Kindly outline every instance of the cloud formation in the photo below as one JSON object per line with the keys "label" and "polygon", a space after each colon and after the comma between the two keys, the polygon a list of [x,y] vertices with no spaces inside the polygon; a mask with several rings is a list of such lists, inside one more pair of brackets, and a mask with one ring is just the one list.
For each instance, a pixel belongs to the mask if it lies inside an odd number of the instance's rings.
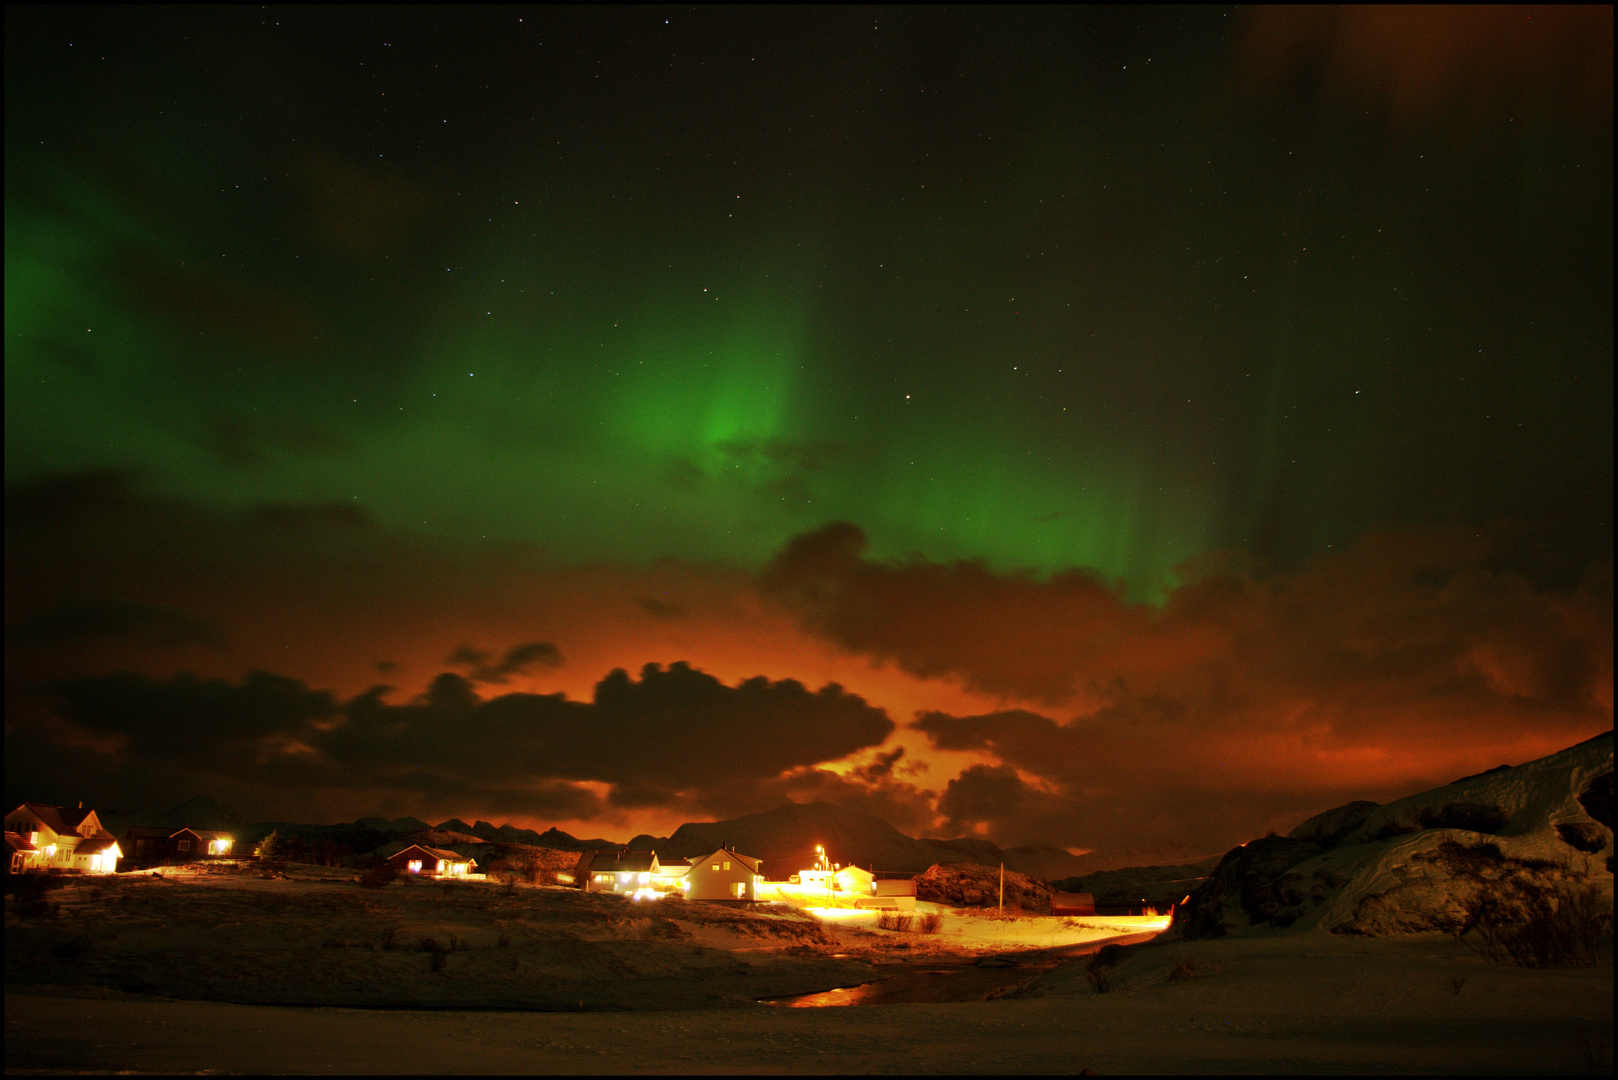
{"label": "cloud formation", "polygon": [[1000,765],[967,768],[943,793],[938,807],[953,827],[1013,843],[1048,838],[1060,843],[1104,846],[1182,835],[1213,846],[1328,805],[1331,798],[1384,796],[1506,761],[1521,762],[1610,727],[1612,694],[1611,567],[1592,566],[1572,591],[1542,590],[1508,569],[1512,536],[1388,531],[1295,570],[1262,578],[1217,558],[1191,568],[1160,610],[1137,604],[1086,575],[996,574],[979,563],[875,562],[862,557],[863,537],[853,525],[836,524],[790,542],[764,575],[765,588],[814,630],[844,647],[926,677],[946,677],[1040,707],[966,716],[928,711],[914,725],[937,749],[990,754]]}
{"label": "cloud formation", "polygon": [[163,680],[126,672],[61,680],[54,688],[62,703],[60,716],[78,730],[80,745],[96,746],[138,771],[152,764],[279,790],[283,799],[346,790],[504,809],[530,817],[602,815],[610,808],[686,806],[731,814],[755,809],[761,792],[778,804],[789,792],[872,791],[872,784],[842,781],[811,766],[879,744],[895,727],[883,711],[831,684],[813,692],[794,680],[748,679],[732,687],[681,662],[669,666],[645,665],[637,679],[618,669],[598,682],[593,700],[580,703],[559,694],[510,693],[483,699],[468,678],[450,672],[439,675],[424,694],[404,704],[388,704],[389,688],[378,686],[345,702],[285,676],[253,671],[239,683],[184,674]]}

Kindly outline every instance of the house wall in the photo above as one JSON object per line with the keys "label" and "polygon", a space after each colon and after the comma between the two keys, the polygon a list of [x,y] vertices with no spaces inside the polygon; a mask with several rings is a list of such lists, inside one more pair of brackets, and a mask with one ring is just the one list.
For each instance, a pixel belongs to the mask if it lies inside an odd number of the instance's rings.
{"label": "house wall", "polygon": [[[728,860],[721,854],[693,865],[687,875],[686,898],[692,900],[757,899],[757,875],[744,863],[733,857]],[[742,895],[737,897],[734,886],[742,885]],[[729,862],[729,870],[724,867],[725,861]],[[712,869],[717,862],[720,868]]]}

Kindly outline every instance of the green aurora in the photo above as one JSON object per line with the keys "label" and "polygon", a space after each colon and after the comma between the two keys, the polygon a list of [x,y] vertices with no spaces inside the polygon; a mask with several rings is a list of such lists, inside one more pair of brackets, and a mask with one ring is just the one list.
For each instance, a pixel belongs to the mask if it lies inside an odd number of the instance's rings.
{"label": "green aurora", "polygon": [[[200,15],[180,42],[164,37],[165,17],[103,27],[50,63],[22,59],[8,79],[6,298],[7,481],[88,468],[132,471],[149,491],[231,508],[278,501],[349,502],[388,528],[470,543],[535,543],[562,560],[720,559],[756,565],[791,536],[839,518],[861,525],[876,557],[981,558],[997,569],[1086,567],[1156,596],[1183,561],[1224,548],[1292,564],[1384,525],[1599,518],[1610,502],[1611,380],[1610,158],[1548,119],[1490,143],[1437,132],[1399,139],[1323,105],[1314,130],[1296,131],[1250,96],[1198,94],[1232,46],[1213,15],[1181,13],[1139,78],[1104,71],[1080,48],[1036,81],[983,73],[1016,53],[1019,27],[1051,43],[1084,39],[1084,21],[1024,14],[993,31],[950,17],[940,47],[982,78],[976,98],[942,84],[897,24],[894,47],[833,88],[763,21],[699,31],[727,35],[726,55],[771,51],[776,63],[691,79],[637,108],[646,57],[664,47],[641,36],[604,60],[558,27],[547,72],[525,96],[510,81],[536,44],[504,43],[479,62],[507,88],[426,82],[393,54],[436,32],[469,64],[476,47],[417,13],[379,35],[351,13],[326,28],[345,63],[299,59],[236,14]],[[721,88],[736,99],[793,101],[776,116],[746,110],[704,120]],[[249,49],[282,58],[278,78],[225,62]],[[605,63],[618,89],[585,87],[585,71]],[[902,92],[915,101],[886,116],[873,102]],[[320,68],[319,100],[291,87]],[[1571,465],[1606,458],[1603,476]]]}

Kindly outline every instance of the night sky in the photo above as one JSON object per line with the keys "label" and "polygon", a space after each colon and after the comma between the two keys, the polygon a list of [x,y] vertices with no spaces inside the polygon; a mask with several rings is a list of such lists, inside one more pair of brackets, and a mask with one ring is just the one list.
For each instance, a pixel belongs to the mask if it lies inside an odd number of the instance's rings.
{"label": "night sky", "polygon": [[1553,751],[1612,726],[1613,145],[1612,9],[1290,9],[9,9],[6,13],[6,798],[162,807],[205,792],[255,818],[464,817],[620,836],[819,798],[883,815],[905,831],[1087,849],[1174,845],[1210,852],[1351,798],[1384,799]]}

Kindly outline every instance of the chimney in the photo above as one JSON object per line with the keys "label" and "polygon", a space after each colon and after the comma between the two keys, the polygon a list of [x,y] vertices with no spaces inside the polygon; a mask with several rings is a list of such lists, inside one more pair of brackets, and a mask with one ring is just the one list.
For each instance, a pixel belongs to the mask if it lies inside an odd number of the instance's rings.
{"label": "chimney", "polygon": [[78,802],[78,809],[83,809],[83,801],[81,800],[79,801]]}

